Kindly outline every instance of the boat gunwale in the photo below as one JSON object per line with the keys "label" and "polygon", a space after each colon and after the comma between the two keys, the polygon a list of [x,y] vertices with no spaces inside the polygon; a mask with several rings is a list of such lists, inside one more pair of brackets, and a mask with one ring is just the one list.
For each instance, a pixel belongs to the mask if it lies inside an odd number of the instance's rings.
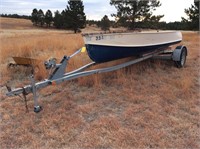
{"label": "boat gunwale", "polygon": [[147,47],[160,45],[171,44],[178,43],[182,41],[182,39],[174,41],[160,43],[156,44],[152,44],[140,45],[122,45],[116,44],[112,45],[114,44],[109,44],[95,43],[87,43],[84,45],[89,45],[104,46],[119,47],[131,47],[129,48],[133,47],[131,48],[138,47]]}
{"label": "boat gunwale", "polygon": [[152,32],[154,31],[150,32],[152,31],[147,32],[143,31],[145,32],[129,32],[115,33],[96,33],[92,34],[94,33],[89,34],[85,34],[84,37],[90,36],[103,35],[107,36],[114,35],[124,35],[139,34],[156,34],[171,33],[182,33],[179,31],[166,31]]}

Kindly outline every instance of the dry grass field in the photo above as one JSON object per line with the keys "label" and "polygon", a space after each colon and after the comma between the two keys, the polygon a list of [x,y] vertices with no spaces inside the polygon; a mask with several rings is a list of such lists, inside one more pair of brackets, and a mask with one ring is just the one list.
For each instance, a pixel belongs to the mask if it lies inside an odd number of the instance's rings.
{"label": "dry grass field", "polygon": [[[69,55],[84,45],[83,40],[80,34],[73,34],[67,31],[48,30],[36,29],[31,27],[30,22],[22,20],[13,25],[14,20],[0,18],[1,19],[0,40],[0,56],[1,76],[0,85],[1,89],[0,102],[0,149],[15,148],[121,148],[200,148],[200,82],[199,78],[200,68],[200,36],[195,32],[183,32],[183,40],[182,44],[187,46],[189,51],[185,68],[181,69],[174,67],[173,62],[157,60],[150,60],[116,71],[108,73],[89,76],[66,82],[56,86],[50,86],[38,91],[39,102],[45,109],[36,115],[33,111],[33,106],[32,95],[28,95],[28,101],[29,113],[26,113],[24,103],[19,97],[5,97],[6,89],[5,84],[8,83],[13,87],[18,87],[29,83],[28,77],[31,69],[22,67],[11,68],[7,68],[7,64],[12,60],[11,56],[21,56],[35,58],[39,59],[43,61],[51,57],[55,57],[59,60],[65,55]],[[88,57],[86,53],[82,53],[69,61],[69,70],[79,67],[91,61]],[[36,80],[44,79],[47,75],[44,71],[42,65],[36,75]],[[95,67],[109,66],[110,63]],[[112,63],[113,65],[121,61],[117,61]],[[8,24],[12,24],[11,28]]]}
{"label": "dry grass field", "polygon": [[30,20],[29,22],[27,19],[21,19],[7,18],[1,17],[0,20],[1,24],[0,25],[1,29],[23,29],[21,30],[28,29],[32,29],[34,28]]}

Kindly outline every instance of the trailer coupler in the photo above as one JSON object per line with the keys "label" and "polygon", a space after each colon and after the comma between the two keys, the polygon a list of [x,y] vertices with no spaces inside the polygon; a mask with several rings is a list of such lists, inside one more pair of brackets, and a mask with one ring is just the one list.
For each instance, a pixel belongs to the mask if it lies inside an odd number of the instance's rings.
{"label": "trailer coupler", "polygon": [[[19,93],[18,96],[23,100],[24,100],[26,110],[27,114],[29,111],[27,101],[26,95],[27,95],[24,89],[25,88],[21,88],[23,89],[22,95],[23,95],[22,97]],[[11,87],[7,85],[5,85],[8,91],[8,92],[12,92]]]}

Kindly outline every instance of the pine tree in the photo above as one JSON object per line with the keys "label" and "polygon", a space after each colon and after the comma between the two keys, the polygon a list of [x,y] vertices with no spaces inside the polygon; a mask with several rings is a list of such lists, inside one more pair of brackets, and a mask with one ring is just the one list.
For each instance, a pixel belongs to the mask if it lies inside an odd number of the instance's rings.
{"label": "pine tree", "polygon": [[[118,21],[123,23],[122,24],[123,26],[127,26],[131,29],[135,28],[135,22],[139,22],[139,21],[143,22],[146,18],[147,21],[147,16],[149,20],[149,18],[153,17],[153,13],[151,12],[156,9],[154,8],[161,6],[161,5],[160,1],[156,0],[120,0],[122,1],[115,0],[111,0],[110,3],[112,5],[114,5],[117,10],[117,14],[113,14],[112,16],[114,16],[120,20]],[[164,16],[154,16],[154,17],[158,17],[158,19],[162,18]]]}
{"label": "pine tree", "polygon": [[45,19],[43,11],[40,9],[38,12],[38,21],[41,27],[42,26],[44,25],[44,17]]}
{"label": "pine tree", "polygon": [[185,8],[185,12],[188,17],[188,19],[186,19],[182,17],[182,21],[188,24],[189,29],[196,30],[200,29],[199,28],[200,21],[199,18],[199,8],[200,2],[198,0],[194,0],[194,4],[193,5],[192,4],[190,8],[186,9]]}
{"label": "pine tree", "polygon": [[101,21],[100,25],[102,30],[105,30],[103,31],[109,30],[110,26],[110,21],[107,15],[105,15],[101,20]]}
{"label": "pine tree", "polygon": [[70,24],[71,19],[68,11],[65,10],[64,9],[61,13],[63,24],[62,28],[65,29],[73,29],[71,26],[71,22]]}
{"label": "pine tree", "polygon": [[52,12],[49,10],[47,10],[45,14],[45,23],[46,23],[49,28],[51,24],[51,23],[53,20]]}
{"label": "pine tree", "polygon": [[77,32],[79,28],[84,28],[86,23],[86,17],[84,12],[84,8],[82,0],[69,0],[68,2],[67,9],[65,11],[65,26],[69,27],[69,28],[74,30],[75,34]]}
{"label": "pine tree", "polygon": [[56,28],[60,29],[64,27],[63,26],[64,22],[63,17],[59,11],[57,10],[55,13],[53,21],[55,23],[53,24]]}
{"label": "pine tree", "polygon": [[37,25],[38,23],[38,11],[35,7],[35,9],[33,9],[31,16],[31,20],[33,24],[33,25]]}

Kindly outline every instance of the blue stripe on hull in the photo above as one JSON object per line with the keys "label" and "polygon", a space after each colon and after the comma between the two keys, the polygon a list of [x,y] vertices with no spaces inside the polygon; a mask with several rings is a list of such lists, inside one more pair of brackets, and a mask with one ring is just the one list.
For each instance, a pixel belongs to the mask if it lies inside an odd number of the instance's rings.
{"label": "blue stripe on hull", "polygon": [[111,46],[97,45],[93,45],[87,44],[86,46],[89,57],[95,62],[98,63],[106,62],[123,58],[133,56],[139,56],[139,55],[154,51],[161,48],[167,47],[173,44],[179,43],[180,42],[176,42],[172,43],[166,44],[152,46],[138,47],[117,47]]}

